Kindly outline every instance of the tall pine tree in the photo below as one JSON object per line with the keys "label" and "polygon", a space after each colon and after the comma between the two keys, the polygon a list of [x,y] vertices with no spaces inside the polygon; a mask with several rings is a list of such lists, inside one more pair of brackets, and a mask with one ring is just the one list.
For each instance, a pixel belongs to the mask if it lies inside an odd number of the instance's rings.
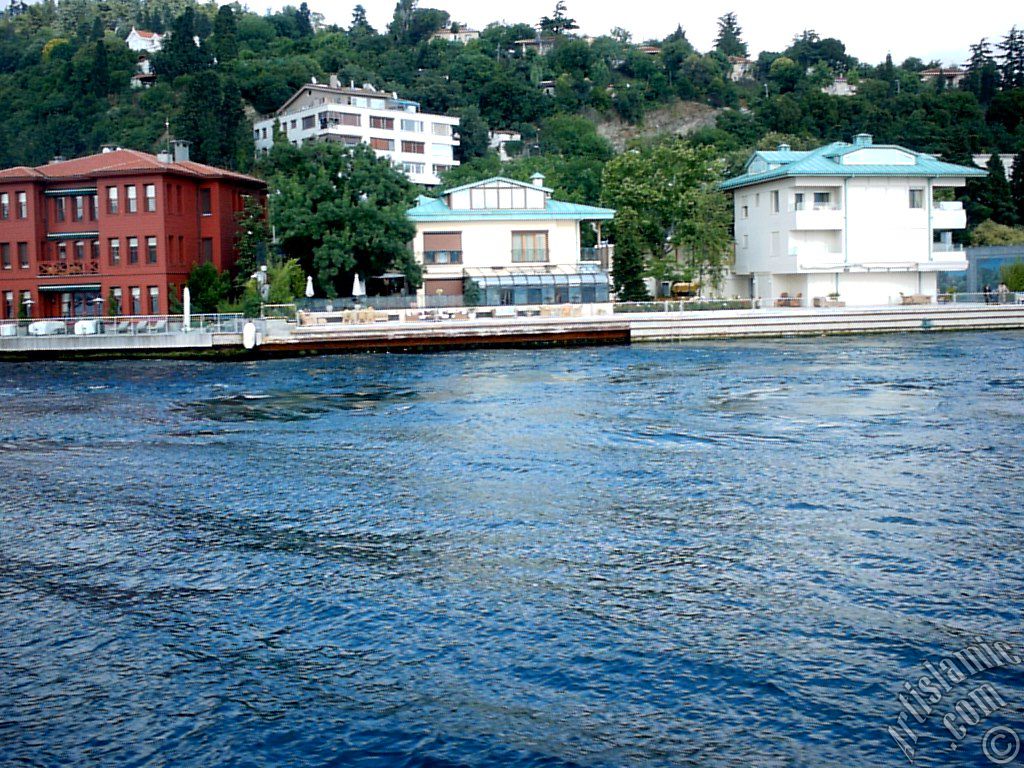
{"label": "tall pine tree", "polygon": [[748,50],[747,44],[741,38],[742,30],[738,23],[736,13],[730,12],[725,14],[718,19],[718,32],[715,42],[715,50],[727,56],[747,56]]}

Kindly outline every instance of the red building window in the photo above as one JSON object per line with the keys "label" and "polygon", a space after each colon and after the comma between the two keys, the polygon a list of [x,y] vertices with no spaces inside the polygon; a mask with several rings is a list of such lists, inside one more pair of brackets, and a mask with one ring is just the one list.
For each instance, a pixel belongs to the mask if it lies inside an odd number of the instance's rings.
{"label": "red building window", "polygon": [[130,214],[136,213],[138,209],[137,192],[137,187],[134,185],[126,185],[125,189],[126,191],[126,212]]}
{"label": "red building window", "polygon": [[58,222],[64,222],[66,217],[66,199],[63,197],[55,197],[54,202],[55,220]]}
{"label": "red building window", "polygon": [[156,212],[157,209],[156,204],[156,186],[152,184],[148,184],[144,186],[145,198],[145,208],[146,212]]}
{"label": "red building window", "polygon": [[0,193],[0,219],[9,219],[10,213],[10,202],[9,193],[3,192],[5,193]]}
{"label": "red building window", "polygon": [[112,266],[116,266],[120,265],[121,258],[120,255],[120,242],[119,238],[110,238],[108,246],[109,250],[109,264]]}
{"label": "red building window", "polygon": [[425,153],[425,145],[423,142],[403,141],[402,144],[402,152],[406,153],[423,154]]}
{"label": "red building window", "polygon": [[200,213],[204,216],[208,216],[212,215],[212,201],[210,188],[200,188],[199,193]]}
{"label": "red building window", "polygon": [[119,201],[118,188],[115,186],[107,187],[107,210],[108,214],[115,215],[119,213]]}
{"label": "red building window", "polygon": [[129,253],[128,264],[138,264],[138,256],[139,246],[137,237],[128,237],[128,249]]}
{"label": "red building window", "polygon": [[28,217],[27,192],[17,192],[17,218],[24,219]]}
{"label": "red building window", "polygon": [[157,239],[154,235],[147,237],[147,263],[152,264],[157,264]]}
{"label": "red building window", "polygon": [[0,246],[0,261],[3,269],[12,269],[11,254],[11,248],[10,243],[2,243]]}
{"label": "red building window", "polygon": [[29,265],[28,242],[19,242],[17,245],[19,260],[19,266],[23,269],[28,269]]}

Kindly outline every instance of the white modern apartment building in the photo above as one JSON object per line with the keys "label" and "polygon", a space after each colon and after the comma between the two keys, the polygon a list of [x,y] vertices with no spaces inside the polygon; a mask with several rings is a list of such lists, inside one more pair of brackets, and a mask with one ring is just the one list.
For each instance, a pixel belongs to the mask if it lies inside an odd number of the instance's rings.
{"label": "white modern apartment building", "polygon": [[899,146],[874,144],[870,135],[860,133],[852,143],[837,142],[812,151],[792,151],[788,145],[780,145],[777,151],[757,152],[747,161],[745,174],[722,183],[722,188],[733,193],[736,246],[735,262],[726,289],[729,293],[776,300],[785,293],[789,304],[810,305],[814,299],[836,295],[848,305],[899,304],[903,296],[936,296],[938,272],[966,270],[968,261],[962,249],[952,243],[952,231],[966,227],[966,215],[961,203],[952,201],[952,189],[964,186],[967,178],[986,175],[980,169],[956,165]]}
{"label": "white modern apartment building", "polygon": [[307,141],[334,141],[350,146],[360,143],[368,144],[380,156],[388,158],[416,184],[437,185],[443,172],[459,164],[454,158],[454,152],[459,143],[458,132],[459,118],[420,112],[418,103],[398,98],[397,94],[379,91],[369,84],[342,86],[337,77],[331,76],[329,84],[318,83],[315,79],[303,86],[272,116],[256,122],[254,126],[254,142],[257,155],[267,153],[273,145],[275,127],[279,126],[288,141],[298,146]]}

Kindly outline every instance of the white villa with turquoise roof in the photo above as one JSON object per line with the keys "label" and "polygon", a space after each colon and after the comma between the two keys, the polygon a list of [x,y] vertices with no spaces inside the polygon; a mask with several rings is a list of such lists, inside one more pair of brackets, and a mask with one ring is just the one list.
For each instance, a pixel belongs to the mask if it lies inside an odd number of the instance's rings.
{"label": "white villa with turquoise roof", "polygon": [[408,215],[417,228],[413,246],[416,260],[424,268],[420,300],[440,296],[457,305],[470,281],[479,292],[477,303],[483,306],[507,306],[603,303],[609,301],[610,246],[582,247],[581,223],[593,223],[600,244],[600,222],[613,219],[614,210],[553,200],[541,174],[534,174],[531,184],[499,176],[447,190],[438,198],[420,196]]}
{"label": "white villa with turquoise roof", "polygon": [[964,186],[968,177],[985,176],[984,170],[956,165],[899,146],[873,144],[871,135],[859,134],[852,143],[837,142],[812,151],[794,151],[784,144],[775,151],[754,153],[747,162],[745,173],[720,185],[734,196],[736,257],[726,292],[768,300],[785,305],[810,305],[814,299],[837,295],[847,305],[898,304],[907,297],[936,297],[938,272],[966,270],[967,260],[961,247],[952,243],[952,231],[966,227],[966,216],[961,203],[952,201],[951,189]]}

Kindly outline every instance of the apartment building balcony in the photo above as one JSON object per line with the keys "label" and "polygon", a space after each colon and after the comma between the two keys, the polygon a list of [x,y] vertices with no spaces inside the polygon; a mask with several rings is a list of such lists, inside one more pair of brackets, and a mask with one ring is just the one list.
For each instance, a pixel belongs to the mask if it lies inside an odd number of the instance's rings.
{"label": "apartment building balcony", "polygon": [[793,230],[842,230],[844,226],[844,214],[841,207],[837,203],[809,204],[805,206],[795,208],[791,213]]}
{"label": "apartment building balcony", "polygon": [[967,224],[966,213],[961,202],[957,201],[946,201],[937,203],[933,206],[931,219],[933,230],[944,230],[965,229]]}
{"label": "apartment building balcony", "polygon": [[87,259],[53,260],[43,260],[38,263],[38,277],[61,277],[81,275],[95,275],[100,273],[100,264],[98,258],[85,258]]}

